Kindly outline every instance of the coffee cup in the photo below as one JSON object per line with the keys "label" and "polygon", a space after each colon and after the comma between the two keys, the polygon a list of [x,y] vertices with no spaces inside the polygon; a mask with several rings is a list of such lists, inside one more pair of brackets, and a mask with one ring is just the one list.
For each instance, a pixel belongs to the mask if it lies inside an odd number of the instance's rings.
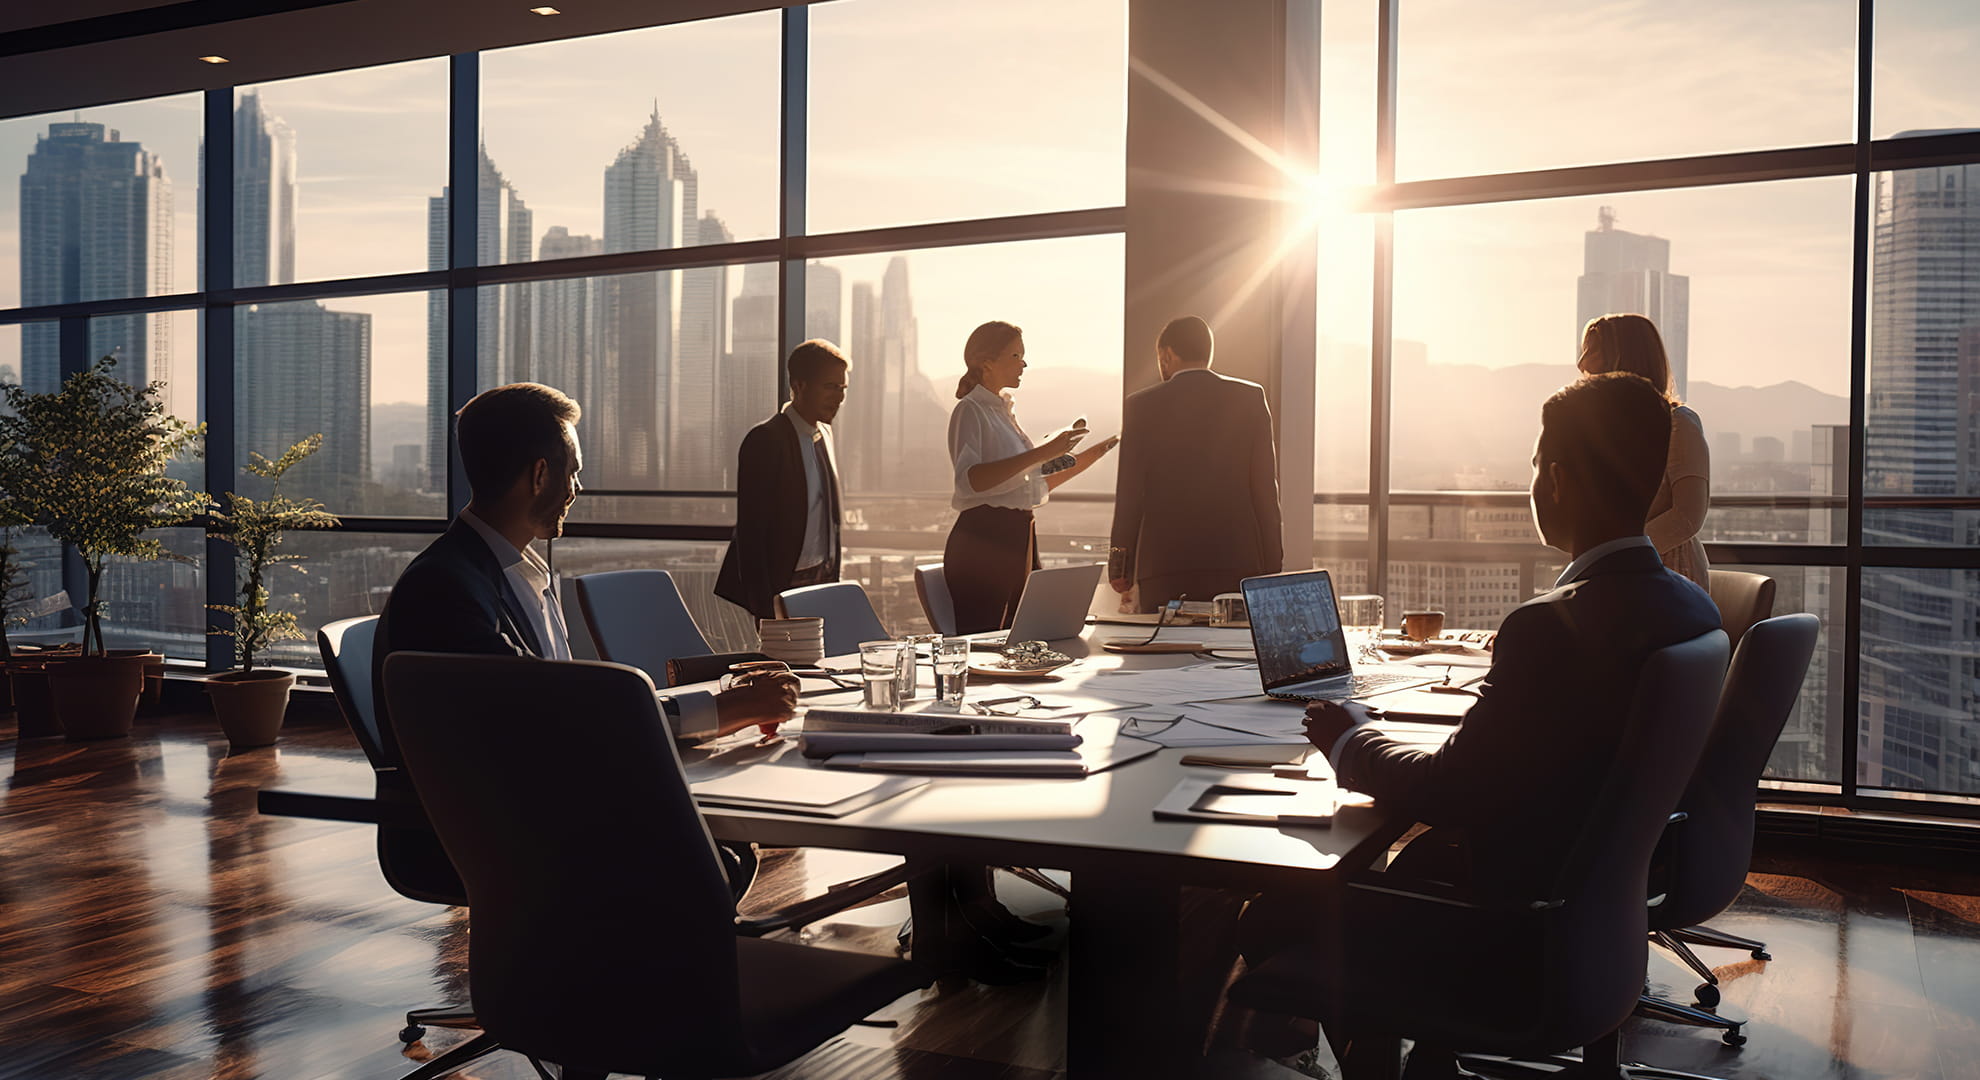
{"label": "coffee cup", "polygon": [[1242,593],[1220,593],[1213,598],[1213,610],[1210,622],[1212,626],[1239,626],[1248,625],[1248,611],[1246,602]]}
{"label": "coffee cup", "polygon": [[1443,611],[1432,610],[1406,611],[1402,618],[1402,628],[1406,637],[1415,641],[1425,641],[1438,637],[1443,633],[1446,616]]}

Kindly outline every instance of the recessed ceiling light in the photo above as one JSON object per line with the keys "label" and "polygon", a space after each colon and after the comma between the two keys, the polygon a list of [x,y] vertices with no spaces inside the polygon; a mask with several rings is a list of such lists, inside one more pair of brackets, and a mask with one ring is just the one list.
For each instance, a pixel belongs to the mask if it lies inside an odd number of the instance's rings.
{"label": "recessed ceiling light", "polygon": [[554,7],[546,6],[529,8],[531,12],[540,16],[552,16],[561,14],[560,10]]}
{"label": "recessed ceiling light", "polygon": [[230,62],[228,58],[218,55],[207,55],[197,58],[201,61],[210,64],[222,64]]}

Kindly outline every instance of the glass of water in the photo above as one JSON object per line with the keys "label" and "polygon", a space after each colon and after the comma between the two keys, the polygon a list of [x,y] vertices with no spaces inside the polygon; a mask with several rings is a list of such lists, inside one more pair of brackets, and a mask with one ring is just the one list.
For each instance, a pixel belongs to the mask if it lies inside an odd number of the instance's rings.
{"label": "glass of water", "polygon": [[890,640],[861,643],[860,648],[862,678],[864,683],[866,707],[873,710],[892,711],[900,707],[900,675],[904,665],[912,672],[913,655],[910,647],[900,642]]}
{"label": "glass of water", "polygon": [[968,675],[969,641],[961,638],[937,639],[932,646],[933,664],[937,699],[943,702],[958,705],[963,701]]}

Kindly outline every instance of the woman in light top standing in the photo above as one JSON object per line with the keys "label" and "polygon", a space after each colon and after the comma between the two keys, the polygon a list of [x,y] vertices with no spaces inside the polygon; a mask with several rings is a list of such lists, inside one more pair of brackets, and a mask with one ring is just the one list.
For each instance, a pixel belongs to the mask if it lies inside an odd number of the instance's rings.
{"label": "woman in light top standing", "polygon": [[954,478],[953,506],[961,512],[945,546],[944,567],[959,633],[975,633],[1008,627],[1029,572],[1038,566],[1033,511],[1047,500],[1050,490],[1079,475],[1118,443],[1118,436],[1074,452],[1087,433],[1083,419],[1038,445],[1019,426],[1006,391],[1019,386],[1027,364],[1021,329],[1007,322],[992,321],[973,330],[963,349],[967,369],[959,383],[948,431]]}
{"label": "woman in light top standing", "polygon": [[1710,492],[1708,447],[1699,416],[1676,397],[1668,357],[1655,324],[1641,314],[1609,314],[1590,320],[1585,328],[1577,368],[1587,375],[1621,370],[1644,377],[1664,393],[1673,403],[1673,422],[1666,470],[1645,530],[1667,567],[1709,590],[1709,567],[1699,535],[1709,508]]}

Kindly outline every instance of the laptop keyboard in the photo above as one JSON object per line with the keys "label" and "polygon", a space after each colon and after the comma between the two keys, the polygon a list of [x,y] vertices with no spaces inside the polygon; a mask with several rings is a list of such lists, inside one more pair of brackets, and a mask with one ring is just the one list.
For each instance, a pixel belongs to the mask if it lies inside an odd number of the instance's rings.
{"label": "laptop keyboard", "polygon": [[1283,699],[1341,701],[1369,696],[1399,687],[1404,684],[1417,685],[1432,681],[1422,676],[1386,673],[1356,674],[1346,678],[1300,688],[1287,688],[1270,692],[1270,696]]}

